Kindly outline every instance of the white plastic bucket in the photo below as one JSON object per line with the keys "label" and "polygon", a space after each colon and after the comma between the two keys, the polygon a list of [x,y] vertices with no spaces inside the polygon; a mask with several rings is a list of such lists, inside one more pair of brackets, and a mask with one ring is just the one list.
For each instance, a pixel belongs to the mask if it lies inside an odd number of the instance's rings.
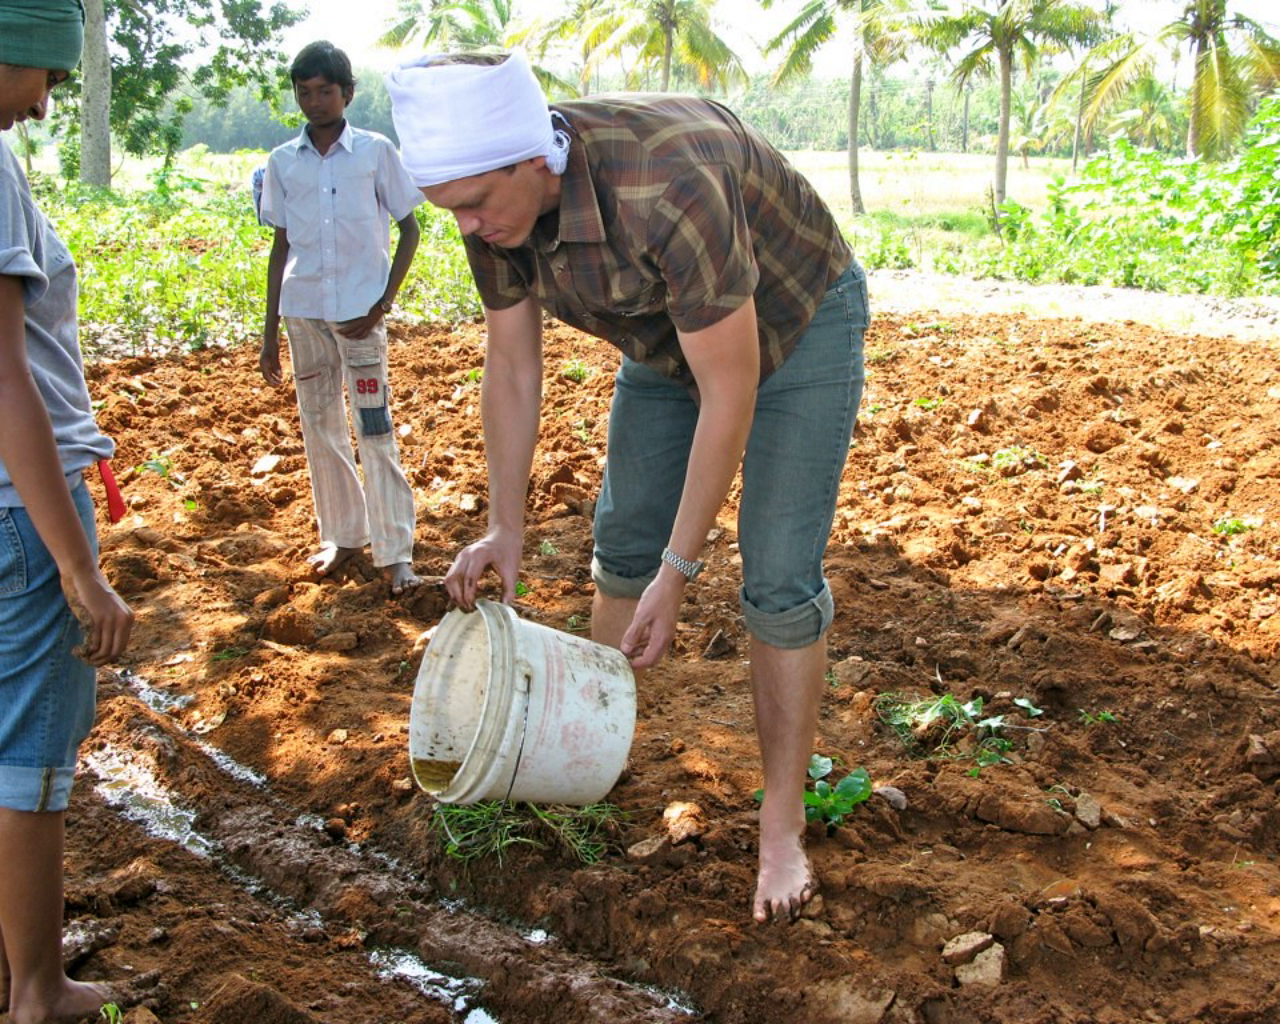
{"label": "white plastic bucket", "polygon": [[454,608],[442,618],[425,652],[416,681],[410,716],[409,748],[413,774],[420,787],[445,803],[469,804],[483,800],[506,799],[582,806],[600,800],[613,788],[625,764],[634,734],[636,703],[634,676],[625,657],[617,650],[522,619],[507,605],[481,600],[472,614]]}

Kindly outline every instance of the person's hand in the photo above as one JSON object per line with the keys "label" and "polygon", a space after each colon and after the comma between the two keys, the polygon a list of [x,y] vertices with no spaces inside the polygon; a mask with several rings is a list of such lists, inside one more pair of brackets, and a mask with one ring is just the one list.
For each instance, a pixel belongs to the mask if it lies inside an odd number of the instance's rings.
{"label": "person's hand", "polygon": [[631,623],[621,639],[620,648],[634,669],[647,669],[657,664],[666,653],[675,636],[676,624],[686,581],[679,573],[665,567],[646,588],[638,603]]}
{"label": "person's hand", "polygon": [[97,667],[117,659],[127,647],[134,621],[134,613],[117,594],[95,565],[92,569],[77,576],[63,576],[62,581],[63,591],[85,634],[85,639],[75,653],[90,665]]}
{"label": "person's hand", "polygon": [[497,572],[502,584],[502,601],[507,604],[514,600],[521,558],[522,538],[519,532],[494,528],[478,541],[466,547],[458,554],[444,578],[444,585],[451,598],[458,606],[467,611],[474,609],[481,577],[491,567]]}
{"label": "person's hand", "polygon": [[274,387],[281,387],[283,383],[283,377],[279,353],[279,338],[271,339],[264,337],[261,347],[259,365],[262,374],[267,383]]}
{"label": "person's hand", "polygon": [[346,322],[338,328],[338,333],[347,338],[354,340],[361,340],[367,337],[384,317],[383,311],[380,305],[376,304],[363,316]]}

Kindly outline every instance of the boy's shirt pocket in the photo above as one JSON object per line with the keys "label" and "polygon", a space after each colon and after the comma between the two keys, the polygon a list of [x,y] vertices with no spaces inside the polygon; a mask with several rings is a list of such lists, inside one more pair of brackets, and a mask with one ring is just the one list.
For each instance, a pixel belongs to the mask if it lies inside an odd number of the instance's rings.
{"label": "boy's shirt pocket", "polygon": [[385,217],[382,213],[376,189],[376,174],[374,169],[348,166],[337,171],[334,176],[335,200],[335,213],[343,227],[376,228]]}

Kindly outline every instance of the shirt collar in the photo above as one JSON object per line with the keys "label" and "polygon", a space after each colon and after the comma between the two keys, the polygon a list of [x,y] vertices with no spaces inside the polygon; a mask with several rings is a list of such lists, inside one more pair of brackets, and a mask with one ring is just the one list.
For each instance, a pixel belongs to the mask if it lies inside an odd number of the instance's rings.
{"label": "shirt collar", "polygon": [[570,126],[571,142],[566,170],[561,177],[561,191],[558,212],[558,237],[541,240],[552,248],[559,243],[571,242],[588,243],[602,243],[606,241],[606,233],[583,143],[580,136]]}
{"label": "shirt collar", "polygon": [[[344,129],[334,144],[340,146],[349,152],[353,152],[353,131],[349,120],[344,123]],[[305,124],[294,142],[297,150],[308,149],[319,154],[311,140]]]}

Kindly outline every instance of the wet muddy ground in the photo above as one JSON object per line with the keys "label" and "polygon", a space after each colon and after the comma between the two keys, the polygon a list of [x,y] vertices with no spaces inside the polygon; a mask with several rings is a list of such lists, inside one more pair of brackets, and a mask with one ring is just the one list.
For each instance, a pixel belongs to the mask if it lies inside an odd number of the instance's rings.
{"label": "wet muddy ground", "polygon": [[[443,852],[432,800],[410,781],[407,714],[425,637],[448,607],[437,584],[399,602],[365,559],[334,581],[311,580],[303,561],[315,540],[309,486],[291,394],[262,386],[251,349],[91,366],[102,426],[117,438],[127,518],[101,527],[105,570],[139,614],[135,643],[118,671],[102,673],[99,717],[70,815],[67,952],[80,978],[135,979],[131,1022],[617,1022],[705,1020],[729,1024],[1192,1024],[1280,1021],[1280,808],[1280,672],[1276,667],[1280,565],[1280,331],[1170,333],[1118,308],[1113,320],[934,306],[921,288],[913,302],[885,303],[868,338],[869,381],[827,559],[838,612],[829,638],[832,666],[815,751],[834,760],[833,779],[862,766],[878,790],[832,831],[813,824],[807,840],[822,892],[794,927],[758,927],[749,919],[759,766],[751,719],[732,506],[707,544],[708,569],[690,590],[674,654],[643,682],[631,759],[609,800],[617,809],[604,858],[584,865],[550,837],[465,864]],[[582,630],[590,615],[590,514],[603,451],[612,354],[583,336],[554,326],[547,334],[544,432],[531,493],[521,614],[562,630]],[[435,578],[485,525],[485,473],[478,411],[481,328],[394,327],[391,371],[403,460],[418,495],[417,565]],[[924,700],[953,715],[954,731],[906,713]]]}

